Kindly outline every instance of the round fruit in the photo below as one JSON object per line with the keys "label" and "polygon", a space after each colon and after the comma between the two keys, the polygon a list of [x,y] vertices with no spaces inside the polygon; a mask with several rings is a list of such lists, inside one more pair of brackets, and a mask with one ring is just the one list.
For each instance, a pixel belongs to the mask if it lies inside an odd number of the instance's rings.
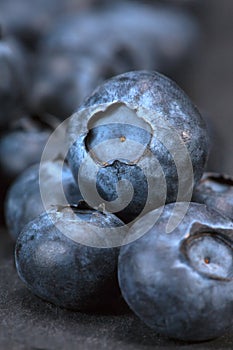
{"label": "round fruit", "polygon": [[[71,172],[67,164],[62,161],[56,160],[58,161],[48,161],[33,166],[24,171],[15,181],[10,188],[8,192],[5,204],[5,213],[6,223],[10,234],[16,241],[16,239],[23,228],[27,223],[34,219],[51,206],[56,205],[77,204],[82,199],[78,188],[74,180]],[[41,198],[43,194],[45,198]],[[45,199],[46,203],[43,202]]]}
{"label": "round fruit", "polygon": [[[175,204],[166,205],[160,218],[142,237],[132,243],[122,247],[120,252],[118,273],[120,286],[124,297],[131,309],[149,326],[159,333],[169,337],[187,341],[202,341],[221,336],[233,323],[232,315],[233,309],[233,224],[229,219],[202,204],[190,203],[190,207],[180,224],[170,233],[165,232]],[[157,214],[158,209],[146,215],[136,224],[131,227],[129,234],[147,225],[152,216]],[[187,203],[175,203],[180,210]]]}
{"label": "round fruit", "polygon": [[202,203],[213,208],[223,214],[229,217],[233,220],[233,178],[227,175],[216,173],[209,172],[204,174],[202,178],[196,187],[194,191],[192,200],[195,202]]}
{"label": "round fruit", "polygon": [[[89,311],[98,310],[108,310],[119,301],[120,292],[117,280],[117,261],[119,248],[97,248],[97,244],[103,247],[107,244],[113,228],[120,227],[126,233],[125,228],[120,220],[112,214],[107,214],[96,211],[80,203],[78,207],[55,207],[51,210],[44,213],[26,226],[18,237],[15,253],[17,270],[21,279],[32,292],[43,299],[62,307],[75,310]],[[93,247],[79,243],[90,239],[91,236]]]}
{"label": "round fruit", "polygon": [[192,193],[193,185],[201,178],[207,157],[208,149],[208,138],[205,124],[196,108],[184,92],[172,81],[166,77],[156,72],[146,71],[134,71],[117,76],[100,85],[85,101],[76,113],[71,118],[68,131],[68,141],[69,145],[68,160],[74,176],[86,201],[94,208],[103,203],[107,210],[114,213],[127,223],[141,215],[164,204],[164,202],[189,201]]}
{"label": "round fruit", "polygon": [[26,56],[21,47],[16,41],[8,39],[2,38],[0,33],[0,102],[0,129],[5,129],[9,124],[13,120],[18,118],[22,114],[25,109],[27,88],[28,82],[28,78],[26,72]]}
{"label": "round fruit", "polygon": [[0,141],[0,172],[6,183],[10,183],[21,173],[30,166],[39,162],[41,158],[44,148],[53,130],[51,126],[43,122],[37,118],[25,117],[15,122],[10,129],[1,136]]}

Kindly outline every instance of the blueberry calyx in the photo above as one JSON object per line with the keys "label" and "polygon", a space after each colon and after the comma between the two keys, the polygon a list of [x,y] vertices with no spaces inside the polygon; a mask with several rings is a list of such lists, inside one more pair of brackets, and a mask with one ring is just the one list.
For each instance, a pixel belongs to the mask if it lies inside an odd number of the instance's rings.
{"label": "blueberry calyx", "polygon": [[233,278],[233,243],[231,239],[225,235],[216,231],[211,232],[201,232],[190,236],[184,240],[181,246],[181,252],[185,258],[187,263],[195,270],[202,275],[207,278],[222,281],[231,281]]}

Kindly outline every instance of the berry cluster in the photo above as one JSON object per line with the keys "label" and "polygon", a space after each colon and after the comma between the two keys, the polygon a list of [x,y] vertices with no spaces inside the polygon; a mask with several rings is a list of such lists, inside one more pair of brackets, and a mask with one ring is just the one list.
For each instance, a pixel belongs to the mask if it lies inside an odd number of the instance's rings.
{"label": "berry cluster", "polygon": [[[218,210],[217,199],[218,192],[228,195],[231,183],[210,175],[199,181],[203,173],[208,151],[208,137],[204,123],[199,113],[185,94],[174,82],[158,73],[146,71],[135,71],[116,76],[99,86],[85,101],[69,121],[67,132],[67,159],[73,174],[72,175],[67,163],[60,160],[43,162],[30,168],[19,177],[9,191],[6,206],[6,216],[9,230],[17,240],[15,253],[17,272],[28,288],[38,296],[59,306],[82,311],[108,309],[120,302],[120,289],[125,300],[136,314],[157,332],[173,338],[191,341],[211,339],[222,334],[232,323],[231,313],[233,281],[233,225],[231,219],[210,208],[212,204]],[[196,200],[207,205],[187,202],[187,194],[191,194],[196,186],[193,196]],[[168,230],[169,221],[177,217],[172,229]],[[63,184],[64,196],[58,191],[59,181]],[[133,197],[128,198],[130,185],[133,189]],[[215,192],[216,202],[209,198]],[[43,213],[43,204],[49,209]],[[122,192],[120,183],[125,181]],[[200,190],[204,183],[207,189]],[[175,202],[179,193],[179,202]],[[225,214],[232,214],[226,209]],[[164,180],[166,188],[162,186]]]}
{"label": "berry cluster", "polygon": [[[198,110],[179,86],[172,80],[156,71],[184,55],[197,34],[195,25],[180,14],[178,19],[164,9],[154,12],[140,4],[115,6],[114,10],[103,5],[106,1],[100,1],[103,11],[91,11],[72,18],[68,0],[66,8],[58,6],[58,12],[65,10],[70,15],[57,22],[44,38],[41,26],[35,27],[31,37],[25,37],[25,29],[20,21],[17,32],[24,47],[0,41],[0,73],[4,72],[0,85],[0,129],[7,128],[0,137],[0,163],[7,186],[14,180],[8,191],[5,202],[5,217],[8,230],[15,243],[15,261],[18,275],[30,291],[39,297],[60,307],[83,312],[103,312],[120,308],[124,300],[137,316],[156,332],[168,337],[186,341],[205,341],[222,335],[233,323],[233,179],[213,173],[204,173],[209,151],[209,138],[205,123]],[[35,67],[30,67],[33,73],[31,90],[25,80],[26,69],[19,59],[35,54],[35,44],[38,51]],[[161,41],[159,20],[170,25],[177,42],[177,48],[163,42],[169,39],[165,32]],[[125,16],[118,31],[111,31],[112,25],[115,29],[123,7]],[[187,35],[176,35],[183,26],[188,27]],[[152,44],[157,39],[156,51]],[[152,26],[156,19],[159,26]],[[24,53],[25,47],[32,52]],[[136,45],[141,41],[140,51]],[[132,19],[137,22],[136,28]]]}
{"label": "berry cluster", "polygon": [[[60,121],[65,119],[75,112],[82,101],[96,86],[109,77],[128,71],[141,69],[158,70],[169,73],[180,69],[181,65],[190,59],[196,47],[200,34],[198,22],[192,14],[182,10],[187,4],[181,0],[175,0],[175,12],[172,6],[163,6],[158,2],[152,5],[132,2],[97,0],[53,0],[48,2],[41,0],[2,0],[0,4],[0,167],[0,176],[2,183],[0,190],[0,223],[2,219],[2,204],[8,185],[26,168],[40,161],[43,148],[49,137]],[[58,154],[64,151],[56,144]]]}

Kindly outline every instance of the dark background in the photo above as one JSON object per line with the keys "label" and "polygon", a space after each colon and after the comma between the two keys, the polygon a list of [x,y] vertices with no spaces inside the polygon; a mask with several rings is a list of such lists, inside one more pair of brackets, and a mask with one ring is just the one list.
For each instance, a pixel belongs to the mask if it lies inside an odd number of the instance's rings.
{"label": "dark background", "polygon": [[[18,279],[14,266],[13,257],[13,244],[4,227],[0,235],[0,349],[93,349],[130,349],[209,349],[233,349],[233,339],[232,330],[224,337],[209,342],[198,344],[185,344],[168,340],[157,335],[143,324],[139,319],[127,310],[111,315],[89,315],[63,310],[38,299],[31,294]],[[202,30],[202,36],[198,52],[194,60],[188,67],[184,67],[183,75],[180,79],[180,84],[185,88],[189,95],[202,112],[209,120],[213,130],[212,145],[209,168],[217,171],[226,172],[233,175],[233,160],[232,156],[233,146],[233,43],[233,0],[203,0],[204,6],[198,14]]]}
{"label": "dark background", "polygon": [[211,152],[211,158],[214,162],[212,166],[216,171],[223,172],[233,175],[233,158],[232,154],[233,150],[233,23],[232,19],[233,11],[233,2],[230,0],[217,1],[217,0],[204,1],[207,10],[202,18],[202,24],[203,32],[198,57],[190,68],[189,73],[189,94],[202,112],[207,114],[213,124],[216,135]]}

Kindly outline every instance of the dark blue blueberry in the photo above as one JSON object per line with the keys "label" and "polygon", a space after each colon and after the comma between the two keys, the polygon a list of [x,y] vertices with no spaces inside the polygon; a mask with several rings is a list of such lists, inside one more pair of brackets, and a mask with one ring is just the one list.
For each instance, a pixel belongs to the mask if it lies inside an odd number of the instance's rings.
{"label": "dark blue blueberry", "polygon": [[99,86],[84,102],[77,112],[71,117],[68,133],[69,147],[68,161],[76,181],[83,187],[86,193],[85,200],[94,207],[104,203],[106,209],[115,213],[120,212],[121,218],[127,222],[150,210],[161,206],[164,202],[187,201],[191,199],[193,184],[198,182],[202,176],[208,153],[208,137],[205,124],[198,111],[186,95],[174,82],[157,72],[145,71],[135,71],[116,76]]}
{"label": "dark blue blueberry", "polygon": [[28,78],[27,78],[25,61],[26,61],[25,57],[19,44],[12,40],[6,40],[0,36],[0,105],[0,129],[5,129],[9,125],[11,121],[16,119],[22,114],[25,109]]}
{"label": "dark blue blueberry", "polygon": [[[5,213],[6,223],[10,234],[15,240],[25,225],[47,209],[52,205],[77,204],[82,198],[68,165],[58,160],[56,161],[47,161],[41,164],[37,164],[24,171],[15,181],[10,188],[7,195],[5,206]],[[64,198],[62,195],[62,188],[64,192]],[[62,178],[59,176],[62,170]],[[43,200],[42,201],[41,192],[43,196]]]}
{"label": "dark blue blueberry", "polygon": [[216,173],[209,172],[205,173],[200,181],[196,187],[194,191],[192,201],[205,204],[208,206],[213,208],[223,214],[229,217],[233,220],[233,178],[227,175]]}
{"label": "dark blue blueberry", "polygon": [[[203,341],[220,336],[233,324],[232,314],[233,310],[233,224],[229,219],[202,204],[190,203],[189,209],[179,225],[171,232],[167,233],[167,226],[174,208],[174,204],[168,204],[164,208],[161,216],[142,237],[130,244],[123,246],[120,251],[118,277],[123,296],[130,307],[145,323],[159,333],[168,337],[186,341]],[[145,227],[158,211],[158,209],[146,215],[137,223],[131,227],[129,234],[135,234],[137,230]],[[178,212],[188,203],[177,203]]]}
{"label": "dark blue blueberry", "polygon": [[7,191],[10,185],[17,176],[30,166],[39,162],[46,143],[48,140],[53,128],[48,122],[44,122],[36,117],[35,118],[29,117],[25,117],[13,122],[11,126],[0,136],[0,176],[1,180],[0,199],[0,217],[3,216],[3,205]]}
{"label": "dark blue blueberry", "polygon": [[81,53],[77,57],[77,53],[67,54],[66,52],[54,53],[45,53],[39,56],[34,70],[32,89],[29,97],[31,109],[38,114],[49,113],[58,117],[61,119],[66,119],[74,112],[83,100],[95,87],[102,80],[105,75],[107,70],[106,63],[101,60],[97,57],[88,56]]}
{"label": "dark blue blueberry", "polygon": [[[122,222],[112,214],[102,213],[86,207],[83,203],[76,207],[56,207],[40,216],[26,226],[18,237],[15,253],[17,270],[21,279],[32,292],[41,298],[62,307],[74,310],[87,311],[110,311],[119,301],[120,292],[117,280],[117,263],[119,248],[100,248],[108,245],[110,237],[116,227],[126,232]],[[90,242],[91,238],[92,246],[85,245],[79,242]]]}
{"label": "dark blue blueberry", "polygon": [[[19,40],[30,50],[36,50],[38,44],[44,35],[46,35],[54,24],[62,16],[67,13],[73,13],[80,10],[83,6],[87,5],[85,0],[80,0],[76,2],[72,0],[50,0],[49,2],[45,0],[12,0],[9,4],[9,0],[1,0],[0,5],[0,21],[5,29],[5,31]],[[96,1],[92,0],[89,2]]]}
{"label": "dark blue blueberry", "polygon": [[88,11],[82,12],[62,17],[41,41],[38,58],[35,65],[34,76],[30,98],[30,105],[33,111],[40,113],[46,112],[51,113],[64,119],[71,115],[78,107],[86,96],[99,84],[109,77],[131,70],[148,69],[168,70],[178,64],[185,56],[191,52],[190,48],[195,43],[198,36],[198,27],[194,20],[186,14],[178,11],[174,13],[167,8],[151,7],[139,4],[111,4],[106,7],[101,7],[97,12],[95,8]]}
{"label": "dark blue blueberry", "polygon": [[5,178],[5,182],[10,183],[22,172],[30,166],[39,162],[41,158],[44,148],[52,132],[53,128],[47,124],[42,123],[39,119],[35,118],[36,119],[24,117],[26,118],[20,118],[0,139],[0,172],[2,177]]}
{"label": "dark blue blueberry", "polygon": [[[119,3],[107,1],[108,5],[99,9],[98,11],[93,10],[67,17],[58,22],[41,43],[40,51],[49,52],[57,52],[76,53],[77,57],[83,53],[91,57],[97,57],[96,65],[105,62],[107,68],[111,62],[108,77],[131,70],[148,69],[168,70],[190,54],[197,41],[199,34],[198,26],[194,18],[183,12],[160,6],[150,6],[138,3],[121,2]],[[106,75],[100,78],[107,78]]]}

